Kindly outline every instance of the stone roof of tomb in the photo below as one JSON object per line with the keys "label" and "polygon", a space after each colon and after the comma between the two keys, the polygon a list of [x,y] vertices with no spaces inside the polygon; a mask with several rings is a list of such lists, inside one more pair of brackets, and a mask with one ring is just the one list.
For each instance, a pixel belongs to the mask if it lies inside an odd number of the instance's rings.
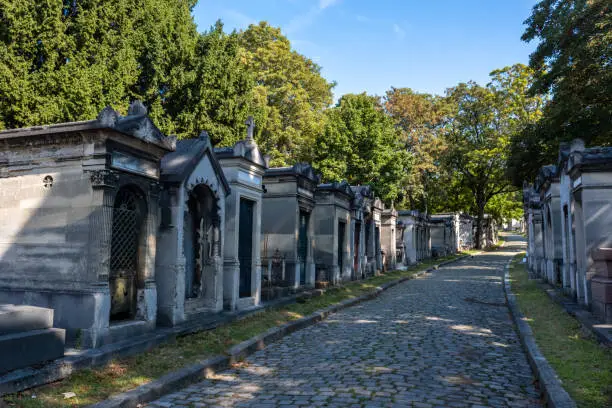
{"label": "stone roof of tomb", "polygon": [[568,161],[568,170],[574,168],[579,168],[583,170],[597,171],[598,170],[612,170],[612,147],[593,147],[582,150],[573,151],[569,154]]}
{"label": "stone roof of tomb", "polygon": [[350,186],[350,188],[354,194],[353,202],[352,204],[353,208],[360,208],[369,211],[369,207],[371,202],[374,198],[374,194],[371,186],[367,185],[358,185],[356,186]]}
{"label": "stone roof of tomb", "polygon": [[297,178],[301,178],[306,179],[317,184],[320,182],[320,175],[316,173],[313,167],[308,163],[297,163],[292,166],[269,168],[265,171],[264,177],[271,177],[292,176]]}
{"label": "stone roof of tomb", "polygon": [[107,129],[114,130],[120,133],[134,137],[150,144],[156,145],[168,151],[174,151],[176,146],[176,138],[173,136],[166,136],[157,128],[148,115],[146,107],[139,101],[133,101],[129,108],[127,116],[123,116],[109,106],[105,107],[94,120],[46,125],[0,131],[0,140],[41,136],[52,134],[73,133],[82,131]]}
{"label": "stone roof of tomb", "polygon": [[555,165],[545,165],[547,166],[542,166],[539,170],[534,184],[534,188],[536,192],[544,191],[548,188],[551,183],[559,181],[558,171],[558,167]]}
{"label": "stone roof of tomb", "polygon": [[348,182],[343,180],[344,181],[320,184],[317,186],[317,190],[337,192],[343,194],[352,200],[355,196],[355,194]]}
{"label": "stone roof of tomb", "polygon": [[176,150],[163,156],[161,163],[161,181],[171,183],[180,183],[186,180],[203,158],[208,155],[212,167],[228,195],[231,190],[221,166],[215,155],[207,132],[202,132],[198,138],[179,140],[176,145]]}
{"label": "stone roof of tomb", "polygon": [[245,124],[247,127],[247,135],[245,139],[237,142],[234,146],[228,147],[222,147],[214,148],[215,153],[219,159],[243,158],[264,168],[269,168],[269,156],[261,154],[257,144],[254,139],[254,132],[255,124],[252,117],[250,115]]}

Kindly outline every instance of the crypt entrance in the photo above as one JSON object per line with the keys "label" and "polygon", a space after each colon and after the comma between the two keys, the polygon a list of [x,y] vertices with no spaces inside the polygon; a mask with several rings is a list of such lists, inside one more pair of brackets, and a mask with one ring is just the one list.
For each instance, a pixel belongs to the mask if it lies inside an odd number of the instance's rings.
{"label": "crypt entrance", "polygon": [[218,268],[220,264],[220,242],[221,238],[219,206],[212,190],[206,184],[197,184],[188,194],[184,212],[183,235],[183,249],[185,260],[185,311],[189,313],[204,308],[214,308],[216,293],[216,280],[220,278]]}
{"label": "crypt entrance", "polygon": [[137,311],[137,292],[144,287],[144,261],[146,254],[146,249],[144,221],[147,213],[147,204],[143,193],[136,186],[125,186],[118,191],[113,204],[111,250],[109,283],[111,299],[110,321],[135,319]]}

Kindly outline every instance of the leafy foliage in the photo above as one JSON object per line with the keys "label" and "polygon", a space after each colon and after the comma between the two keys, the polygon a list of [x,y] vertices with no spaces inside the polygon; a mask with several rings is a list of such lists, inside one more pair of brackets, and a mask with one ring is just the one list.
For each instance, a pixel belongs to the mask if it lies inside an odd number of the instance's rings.
{"label": "leafy foliage", "polygon": [[346,179],[350,184],[371,184],[381,198],[388,202],[396,200],[400,193],[402,180],[410,165],[410,156],[398,138],[398,133],[390,117],[384,112],[379,98],[364,94],[345,94],[335,107],[326,111],[327,122],[323,132],[316,140],[314,163],[325,181]]}
{"label": "leafy foliage", "polygon": [[[456,107],[447,136],[449,148],[445,156],[447,170],[457,185],[464,187],[472,193],[472,208],[477,217],[477,229],[480,230],[486,208],[496,211],[498,218],[505,214],[513,214],[515,195],[508,194],[516,190],[508,176],[508,154],[511,140],[517,137],[523,129],[535,123],[541,117],[542,98],[528,96],[526,92],[532,81],[532,71],[524,65],[518,64],[491,72],[492,80],[485,88],[473,82],[459,85],[449,90],[448,97]],[[494,202],[489,204],[494,197]]]}
{"label": "leafy foliage", "polygon": [[195,137],[202,129],[208,132],[213,143],[217,145],[232,145],[244,137],[244,124],[249,114],[254,113],[253,90],[255,86],[253,73],[249,70],[245,62],[245,51],[241,48],[238,33],[225,34],[222,23],[218,21],[209,31],[199,36],[195,49],[195,55],[187,69],[182,89],[166,100],[165,109],[175,120],[179,137]]}
{"label": "leafy foliage", "polygon": [[406,205],[413,209],[427,210],[429,199],[440,179],[440,158],[447,149],[447,145],[444,136],[447,130],[451,110],[446,98],[427,94],[416,93],[408,88],[391,88],[386,94],[384,101],[385,109],[392,118],[399,133],[400,139],[407,150],[413,156],[414,164],[405,175],[402,181],[402,190],[400,206]]}
{"label": "leafy foliage", "polygon": [[163,109],[164,100],[180,89],[185,78],[185,63],[193,57],[193,49],[197,39],[196,27],[191,16],[192,0],[141,0],[136,3],[126,0],[71,1],[49,0],[43,2],[30,0],[0,0],[0,111],[0,128],[11,128],[50,123],[91,119],[106,105],[112,105],[125,111],[131,99],[141,99],[146,103],[153,118],[167,133],[174,130],[172,120]]}
{"label": "leafy foliage", "polygon": [[273,165],[283,165],[313,158],[312,149],[315,139],[323,130],[325,123],[324,109],[332,103],[332,90],[334,83],[327,82],[320,74],[320,67],[311,60],[293,50],[289,41],[281,32],[279,28],[272,27],[264,21],[240,33],[240,43],[245,49],[245,62],[257,82],[254,91],[254,103],[257,113],[254,115],[258,124],[256,139],[264,151],[271,155]]}
{"label": "leafy foliage", "polygon": [[605,0],[542,0],[534,6],[531,16],[526,20],[527,28],[521,39],[527,41],[540,40],[537,50],[530,56],[530,67],[538,73],[530,90],[531,94],[546,94],[551,96],[551,100],[544,109],[542,120],[526,128],[521,138],[514,139],[512,150],[512,167],[514,182],[517,186],[525,179],[532,179],[541,165],[548,164],[556,159],[560,142],[582,137],[587,144],[606,145],[612,143],[612,79],[612,15],[610,2]]}

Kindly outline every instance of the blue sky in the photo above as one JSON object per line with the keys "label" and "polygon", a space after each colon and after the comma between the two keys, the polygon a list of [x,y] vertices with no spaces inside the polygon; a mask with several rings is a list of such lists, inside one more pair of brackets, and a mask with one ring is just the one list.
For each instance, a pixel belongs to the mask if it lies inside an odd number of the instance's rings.
{"label": "blue sky", "polygon": [[488,75],[492,70],[519,62],[526,63],[536,44],[526,44],[519,39],[524,30],[523,21],[529,16],[535,0],[200,0],[194,10],[194,17],[200,31],[206,31],[218,18],[223,21],[227,31],[246,28],[250,24],[263,20],[281,28],[297,51],[316,61],[322,68],[322,75],[329,80],[338,82],[334,92],[336,99],[343,94],[364,92],[381,95],[391,87],[409,87],[420,92],[443,94],[446,88],[472,79],[483,85],[488,82]]}

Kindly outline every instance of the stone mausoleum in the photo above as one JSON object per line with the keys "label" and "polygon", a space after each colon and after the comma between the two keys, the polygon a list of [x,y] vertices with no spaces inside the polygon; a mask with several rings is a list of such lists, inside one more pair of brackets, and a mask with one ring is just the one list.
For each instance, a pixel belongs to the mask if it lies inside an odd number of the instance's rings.
{"label": "stone mausoleum", "polygon": [[316,270],[315,280],[319,282],[326,282],[333,285],[341,281],[350,280],[353,275],[351,254],[352,246],[350,241],[351,213],[351,207],[354,194],[347,182],[318,184],[315,193],[315,207],[313,211],[314,223],[314,258]]}
{"label": "stone mausoleum", "polygon": [[401,257],[398,261],[405,265],[413,265],[431,256],[431,247],[430,224],[429,216],[414,210],[399,210],[397,224],[398,227],[397,246],[400,250]]}
{"label": "stone mausoleum", "polygon": [[246,123],[247,127],[247,134],[246,139],[239,141],[232,147],[214,149],[232,190],[232,194],[226,199],[225,208],[224,272],[224,304],[226,309],[231,310],[244,309],[259,305],[261,298],[261,239],[262,199],[264,190],[262,181],[265,170],[268,166],[268,157],[262,155],[253,137],[255,123],[250,116]]}
{"label": "stone mausoleum", "polygon": [[263,181],[264,185],[263,208],[261,221],[262,245],[262,260],[264,265],[272,265],[267,275],[265,286],[268,288],[284,286],[295,289],[302,287],[314,287],[315,281],[315,266],[313,258],[313,237],[314,231],[312,214],[315,204],[315,190],[320,178],[309,164],[299,163],[289,167],[270,168],[265,171]]}
{"label": "stone mausoleum", "polygon": [[546,279],[554,285],[558,285],[581,304],[607,323],[612,322],[612,220],[612,147],[598,147],[586,148],[582,140],[576,139],[572,143],[561,145],[557,166],[543,166],[535,180],[535,188],[528,185],[524,188],[525,215],[528,233],[528,265],[531,275]]}
{"label": "stone mausoleum", "polygon": [[0,303],[22,304],[54,309],[54,327],[65,328],[69,339],[79,337],[83,346],[97,346],[155,328],[157,313],[157,290],[155,272],[157,228],[159,223],[160,162],[164,154],[175,150],[175,139],[163,135],[148,118],[146,108],[139,102],[134,102],[124,117],[107,106],[94,120],[10,130],[0,132],[0,273]]}
{"label": "stone mausoleum", "polygon": [[231,191],[220,165],[215,156],[208,135],[203,131],[197,139],[187,139],[178,141],[176,151],[167,154],[162,158],[161,171],[161,179],[163,186],[161,197],[161,216],[157,244],[156,275],[158,295],[158,320],[161,324],[172,325],[195,318],[203,314],[220,312],[223,307],[223,268],[222,259],[225,230],[225,202]]}
{"label": "stone mausoleum", "polygon": [[381,218],[381,249],[383,256],[383,267],[385,271],[395,270],[397,262],[397,212],[393,206],[391,208],[387,208],[382,211]]}
{"label": "stone mausoleum", "polygon": [[359,279],[364,278],[367,261],[365,240],[365,228],[366,218],[369,213],[369,202],[374,196],[370,186],[351,186],[354,196],[351,203],[351,214],[350,239],[352,247],[351,251],[353,266],[353,279]]}

